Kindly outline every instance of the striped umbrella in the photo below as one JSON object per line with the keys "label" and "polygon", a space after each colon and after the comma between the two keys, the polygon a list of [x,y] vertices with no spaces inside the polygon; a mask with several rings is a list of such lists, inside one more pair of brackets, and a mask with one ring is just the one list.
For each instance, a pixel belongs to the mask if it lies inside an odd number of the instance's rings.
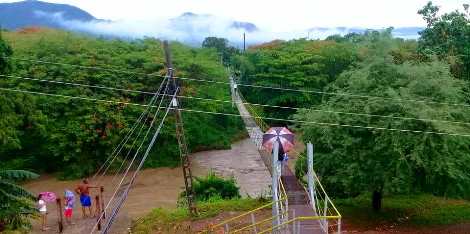
{"label": "striped umbrella", "polygon": [[279,153],[280,152],[284,153],[290,151],[294,146],[294,134],[286,128],[284,127],[271,127],[263,136],[263,146],[270,151],[272,151],[273,147],[273,146],[276,141],[280,143]]}
{"label": "striped umbrella", "polygon": [[57,196],[56,197],[55,193],[51,192],[41,192],[40,195],[42,195],[42,199],[46,202],[54,202],[56,200]]}

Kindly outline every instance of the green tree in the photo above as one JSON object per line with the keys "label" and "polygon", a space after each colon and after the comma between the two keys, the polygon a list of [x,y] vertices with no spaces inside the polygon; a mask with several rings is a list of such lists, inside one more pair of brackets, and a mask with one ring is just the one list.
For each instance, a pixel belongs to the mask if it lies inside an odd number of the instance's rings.
{"label": "green tree", "polygon": [[0,74],[4,74],[10,69],[11,65],[8,58],[6,57],[10,57],[13,53],[13,51],[9,45],[4,41],[2,37],[2,32],[0,28]]}
{"label": "green tree", "polygon": [[34,202],[35,196],[14,182],[23,181],[29,179],[33,179],[38,177],[38,175],[29,171],[17,170],[0,170],[0,232],[2,227],[6,226],[12,229],[27,228],[29,227],[29,218],[34,215],[36,209]]}
{"label": "green tree", "polygon": [[[246,84],[281,87],[295,89],[302,89],[323,90],[328,84],[336,79],[340,73],[346,70],[357,60],[357,54],[354,45],[347,43],[338,43],[334,41],[310,41],[303,39],[284,42],[286,41],[275,41],[257,46],[243,55],[239,56],[234,59],[234,68],[241,72],[240,82]],[[246,97],[249,102],[279,106],[298,107],[305,107],[318,104],[322,101],[320,96],[296,92],[286,92],[281,90],[263,89],[256,89],[241,86],[240,89]],[[295,111],[289,109],[269,108],[267,107],[263,110],[267,116],[278,118],[289,118]]]}
{"label": "green tree", "polygon": [[[470,181],[470,159],[469,150],[470,138],[454,136],[345,127],[330,127],[301,124],[304,142],[314,142],[316,150],[314,166],[329,190],[337,196],[354,196],[370,191],[373,195],[373,208],[380,210],[380,202],[383,194],[425,192],[447,196],[468,196]],[[390,98],[386,100],[378,98],[357,98],[346,96],[331,96],[319,108],[322,112],[307,109],[299,112],[296,116],[296,120],[393,129],[406,129],[429,132],[466,133],[470,132],[469,124],[452,124],[445,122],[435,122],[416,119],[440,119],[446,121],[470,122],[469,108],[418,102],[394,101],[398,100],[424,100],[451,103],[462,103],[465,99],[462,82],[453,79],[446,64],[439,62],[434,62],[427,64],[395,64],[391,56],[379,57],[366,61],[357,69],[343,73],[338,80],[330,86],[330,91],[340,93],[351,93]],[[326,113],[331,110],[350,113],[367,113],[371,116]],[[376,115],[409,118],[405,119],[379,117]]]}
{"label": "green tree", "polygon": [[229,45],[229,43],[227,39],[223,38],[211,37],[206,37],[202,44],[203,49],[204,48],[214,48],[219,54],[224,64],[227,65],[230,63],[232,56],[236,55],[239,51],[234,47]]}
{"label": "green tree", "polygon": [[452,73],[457,77],[465,80],[470,81],[470,21],[469,6],[468,4],[464,5],[464,12],[456,11],[439,15],[439,7],[432,4],[432,2],[428,2],[428,4],[420,10],[418,12],[427,23],[427,27],[420,34],[421,36],[419,40],[419,51],[426,56],[436,55],[450,64],[452,69]]}
{"label": "green tree", "polygon": [[[0,167],[11,169],[28,169],[40,172],[53,173],[64,179],[81,177],[93,173],[102,164],[125,134],[129,131],[140,114],[144,109],[136,106],[101,102],[89,102],[82,100],[10,92],[0,90]],[[100,67],[109,69],[84,69],[77,67],[12,60],[11,75],[34,78],[153,92],[158,88],[165,72],[163,53],[160,41],[153,39],[126,41],[94,38],[52,29],[39,29],[26,35],[18,32],[3,32],[3,38],[12,45],[16,57],[92,67]],[[235,117],[211,115],[189,112],[183,115],[189,148],[192,152],[202,150],[230,148],[231,141],[239,136],[243,130],[240,119]],[[69,96],[84,97],[121,102],[148,103],[152,95],[101,89],[3,77],[0,81],[0,87]],[[219,62],[219,57],[216,50],[208,48],[192,48],[176,42],[171,44],[176,72],[175,76],[202,79],[210,78],[216,81],[225,81],[228,76],[226,69]],[[174,120],[170,114],[154,148],[146,162],[145,167],[176,166],[180,163],[177,143],[174,131]],[[204,82],[188,82],[184,81],[182,95],[214,99],[229,99],[229,88]],[[209,102],[186,98],[180,102],[185,108],[206,111],[235,113],[230,103],[219,105]],[[128,150],[130,155],[134,155],[136,146],[131,150],[132,140],[126,146],[111,168],[117,169],[126,157]],[[141,134],[135,145],[141,143],[144,134]],[[132,72],[112,72],[116,69]],[[151,121],[145,121],[145,131]]]}

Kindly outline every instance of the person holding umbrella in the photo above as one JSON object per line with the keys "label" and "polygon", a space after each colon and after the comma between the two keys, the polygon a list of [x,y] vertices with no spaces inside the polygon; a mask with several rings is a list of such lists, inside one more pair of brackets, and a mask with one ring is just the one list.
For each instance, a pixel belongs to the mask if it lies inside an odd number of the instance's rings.
{"label": "person holding umbrella", "polygon": [[291,131],[284,127],[271,127],[263,136],[263,140],[262,144],[268,151],[272,151],[275,142],[279,142],[279,147],[278,160],[283,162],[286,158],[287,152],[291,150],[294,146],[294,135]]}
{"label": "person holding umbrella", "polygon": [[37,208],[39,212],[41,217],[42,231],[45,231],[49,229],[47,226],[47,216],[48,212],[47,211],[47,207],[46,202],[51,202],[55,201],[56,197],[56,195],[52,192],[40,192],[37,198]]}
{"label": "person holding umbrella", "polygon": [[37,208],[40,214],[41,220],[41,230],[44,231],[48,230],[50,228],[47,228],[47,206],[45,201],[43,198],[43,194],[40,193],[37,198]]}

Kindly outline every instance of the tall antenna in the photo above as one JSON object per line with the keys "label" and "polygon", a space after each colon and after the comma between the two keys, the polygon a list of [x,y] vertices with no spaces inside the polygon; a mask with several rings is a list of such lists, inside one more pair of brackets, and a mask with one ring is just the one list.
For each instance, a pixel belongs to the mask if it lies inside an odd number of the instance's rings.
{"label": "tall antenna", "polygon": [[246,49],[246,36],[244,32],[243,34],[243,50],[245,53]]}

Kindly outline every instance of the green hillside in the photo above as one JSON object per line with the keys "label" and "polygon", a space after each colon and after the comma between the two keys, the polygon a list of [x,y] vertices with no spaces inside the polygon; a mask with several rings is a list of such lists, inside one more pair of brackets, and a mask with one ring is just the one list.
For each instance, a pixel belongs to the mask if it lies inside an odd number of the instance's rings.
{"label": "green hillside", "polygon": [[[1,92],[0,97],[3,119],[0,123],[0,159],[2,167],[29,169],[39,172],[60,172],[62,177],[77,177],[93,173],[127,132],[143,110],[141,107],[111,103],[106,103],[19,93]],[[127,41],[94,38],[56,30],[37,28],[28,28],[15,32],[4,32],[3,37],[13,50],[13,59],[7,59],[11,66],[7,74],[13,76],[60,81],[151,92],[156,91],[165,74],[164,58],[161,42],[153,39]],[[243,134],[241,120],[234,117],[208,115],[191,112],[183,112],[186,133],[191,151],[228,148],[233,140]],[[5,77],[0,78],[1,87],[62,95],[147,104],[152,95],[137,93],[66,85]],[[214,50],[191,48],[178,43],[171,43],[171,49],[173,54],[176,76],[221,81],[227,81],[228,74],[225,68],[217,62],[217,54]],[[164,128],[146,164],[151,167],[162,166],[175,166],[179,164],[179,153],[171,117]],[[229,86],[184,80],[182,96],[230,100]],[[230,103],[215,104],[193,99],[183,99],[183,108],[205,111],[233,112]],[[92,67],[106,68],[106,70],[87,69],[73,66],[37,63],[38,60]],[[132,71],[130,72],[117,72],[112,70]],[[18,60],[24,58],[35,61]],[[154,74],[157,76],[148,76],[144,74]]]}

